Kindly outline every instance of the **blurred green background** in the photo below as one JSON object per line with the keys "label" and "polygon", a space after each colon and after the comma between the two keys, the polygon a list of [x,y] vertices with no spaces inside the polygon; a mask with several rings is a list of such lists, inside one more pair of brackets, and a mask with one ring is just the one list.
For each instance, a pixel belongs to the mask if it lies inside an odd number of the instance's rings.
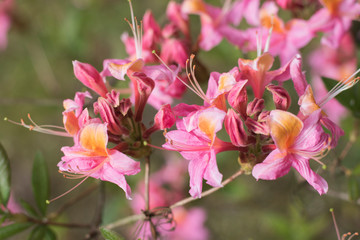
{"label": "blurred green background", "polygon": [[[13,11],[14,18],[9,35],[9,46],[0,53],[0,116],[15,120],[26,119],[28,112],[36,123],[62,125],[62,100],[73,97],[76,91],[86,89],[73,75],[72,61],[77,60],[89,63],[101,71],[103,58],[127,58],[120,36],[125,31],[129,31],[128,26],[123,19],[130,16],[127,0],[38,0],[26,1],[16,0]],[[212,239],[291,239],[295,240],[318,239],[336,239],[336,234],[329,209],[334,208],[337,220],[341,233],[360,231],[360,202],[348,201],[348,179],[341,171],[332,176],[326,171],[322,171],[322,175],[329,183],[331,194],[320,196],[306,184],[300,182],[292,170],[289,175],[275,181],[262,181],[256,182],[252,176],[241,176],[225,188],[210,196],[192,203],[191,205],[204,207],[207,211],[208,217],[206,224]],[[35,153],[41,150],[47,162],[51,181],[51,196],[57,196],[74,186],[78,181],[64,179],[56,166],[62,155],[61,146],[72,146],[72,139],[32,132],[24,128],[1,120],[0,125],[0,141],[4,146],[11,161],[13,193],[16,199],[23,199],[34,203],[31,187],[31,170]],[[227,71],[237,64],[237,59],[242,56],[241,51],[224,42],[209,53],[201,53],[198,57],[210,71]],[[104,224],[132,214],[122,191],[112,184],[106,184],[107,195]],[[72,207],[61,217],[62,221],[86,223],[93,218],[98,191],[95,191]],[[160,25],[166,20],[165,11],[168,1],[155,1],[133,0],[135,15],[141,18],[146,9],[151,9]],[[235,153],[218,155],[219,167],[225,178],[231,175],[237,166],[237,157]],[[343,121],[343,127],[346,131],[335,151],[328,154],[324,162],[329,164],[338,156],[347,142],[354,121],[349,117]],[[78,195],[97,181],[89,179],[75,191],[50,205],[50,212],[55,211],[66,201]],[[358,139],[343,162],[346,167],[353,168],[359,164],[360,143]],[[82,239],[87,230],[54,228],[60,239]],[[143,171],[137,176],[126,177],[134,190],[137,179],[141,180],[143,176]],[[188,92],[186,102],[200,102],[194,95]],[[12,238],[13,239],[26,239],[29,230]],[[115,230],[122,233],[132,226],[126,226]],[[155,143],[161,144],[162,139],[157,139]],[[199,23],[198,18],[193,17],[194,22]],[[313,165],[320,170],[319,165]],[[219,1],[212,1],[218,5]],[[318,43],[319,39],[312,41]]]}

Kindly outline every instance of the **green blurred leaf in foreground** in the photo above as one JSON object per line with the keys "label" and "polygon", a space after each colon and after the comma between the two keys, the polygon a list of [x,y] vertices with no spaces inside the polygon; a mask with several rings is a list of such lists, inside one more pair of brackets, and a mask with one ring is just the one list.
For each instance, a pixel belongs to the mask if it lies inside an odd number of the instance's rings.
{"label": "green blurred leaf in foreground", "polygon": [[47,207],[46,200],[48,200],[49,196],[49,178],[46,161],[44,159],[41,153],[39,152],[38,152],[35,157],[33,166],[32,175],[32,184],[34,195],[36,202],[37,205],[42,215],[45,215]]}
{"label": "green blurred leaf in foreground", "polygon": [[11,176],[9,160],[5,151],[5,150],[0,142],[0,206],[1,204],[5,206],[6,206],[10,195],[10,184]]}

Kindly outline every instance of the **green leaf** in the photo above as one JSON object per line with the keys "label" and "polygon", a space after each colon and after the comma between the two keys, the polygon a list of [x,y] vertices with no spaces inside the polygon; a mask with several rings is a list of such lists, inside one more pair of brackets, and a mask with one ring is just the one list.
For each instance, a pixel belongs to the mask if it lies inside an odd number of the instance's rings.
{"label": "green leaf", "polygon": [[352,171],[352,175],[356,176],[360,176],[360,164],[358,164]]}
{"label": "green leaf", "polygon": [[45,215],[47,207],[46,200],[48,200],[49,196],[49,179],[46,161],[44,159],[41,153],[39,152],[38,152],[35,157],[33,166],[32,175],[32,185],[36,203],[42,215]]}
{"label": "green leaf", "polygon": [[25,210],[28,215],[33,217],[38,218],[39,216],[39,215],[36,210],[35,210],[33,206],[32,206],[27,202],[21,199],[20,200],[20,204],[24,210]]}
{"label": "green leaf", "polygon": [[120,236],[120,235],[113,231],[105,228],[100,228],[100,229],[102,235],[105,239],[106,240],[123,240],[124,238]]}
{"label": "green leaf", "polygon": [[1,143],[0,144],[0,204],[6,206],[10,195],[10,184],[11,176],[9,160],[7,156],[6,152]]}
{"label": "green leaf", "polygon": [[43,240],[45,235],[45,231],[46,227],[42,225],[39,225],[35,227],[31,232],[28,238],[28,240]]}
{"label": "green leaf", "polygon": [[51,229],[47,227],[45,233],[44,240],[56,240],[57,238],[55,232]]}
{"label": "green leaf", "polygon": [[[349,89],[345,91],[346,93],[347,94],[341,93],[335,97],[339,102],[347,108],[352,111],[353,115],[357,118],[360,118],[360,84],[356,84],[356,85]],[[323,77],[323,81],[328,91],[330,91],[338,82],[338,81],[331,79]]]}
{"label": "green leaf", "polygon": [[31,224],[33,223],[29,223],[25,222],[26,223],[16,223],[2,227],[0,229],[0,239],[5,239],[23,231],[33,225]]}
{"label": "green leaf", "polygon": [[357,177],[350,176],[348,180],[348,191],[350,200],[355,201],[360,197],[360,191],[359,184],[356,178]]}

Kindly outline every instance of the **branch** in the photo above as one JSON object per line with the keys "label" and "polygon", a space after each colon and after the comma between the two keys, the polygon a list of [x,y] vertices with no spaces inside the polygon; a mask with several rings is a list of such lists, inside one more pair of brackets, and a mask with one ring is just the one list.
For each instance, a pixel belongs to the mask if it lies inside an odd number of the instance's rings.
{"label": "branch", "polygon": [[[133,215],[119,220],[117,221],[104,226],[104,228],[109,229],[113,229],[117,227],[125,225],[136,221],[143,220],[146,218],[146,214],[136,214],[138,215]],[[177,207],[182,206],[188,203],[200,199],[198,198],[189,197],[175,203],[168,208],[173,209]],[[236,178],[244,173],[245,172],[241,169],[235,173],[231,176],[222,182],[222,186],[224,187],[226,185],[233,181]],[[217,187],[209,189],[201,194],[201,198],[209,195],[215,192],[221,188],[223,187],[221,187]]]}
{"label": "branch", "polygon": [[[244,173],[245,172],[241,169],[235,173],[231,176],[222,182],[222,187],[218,187],[212,188],[206,191],[201,194],[201,197],[204,197],[209,195],[217,191],[226,185],[231,182],[236,178]],[[197,200],[197,198],[189,197],[182,200],[181,200],[170,206],[170,209],[172,209],[177,207],[182,206],[190,202]]]}

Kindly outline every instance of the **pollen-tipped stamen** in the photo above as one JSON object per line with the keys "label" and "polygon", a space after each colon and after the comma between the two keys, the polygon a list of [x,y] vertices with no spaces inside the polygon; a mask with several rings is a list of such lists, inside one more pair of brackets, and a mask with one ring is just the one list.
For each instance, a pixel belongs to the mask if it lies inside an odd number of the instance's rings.
{"label": "pollen-tipped stamen", "polygon": [[[207,96],[202,95],[196,87],[195,88],[193,81],[192,83],[190,76],[192,75],[188,72],[187,67],[186,67],[186,73],[189,80],[192,86],[191,86],[188,84],[183,80],[176,74],[174,72],[157,54],[156,53],[154,49],[152,52],[166,68],[176,76],[176,78],[188,88],[192,91],[202,99],[208,103],[210,104],[210,101],[205,97]],[[187,59],[186,64],[186,66],[188,65],[189,59]],[[199,86],[198,82],[197,85]],[[196,79],[195,80],[197,83]]]}
{"label": "pollen-tipped stamen", "polygon": [[334,98],[339,94],[344,91],[352,87],[358,82],[360,78],[358,77],[354,79],[355,75],[356,75],[360,72],[360,68],[349,77],[344,80],[339,81],[328,93],[323,100],[320,101],[319,105],[320,107],[324,106],[327,102]]}
{"label": "pollen-tipped stamen", "polygon": [[[7,118],[4,118],[4,120],[16,125],[18,125],[27,128],[31,131],[34,131],[42,133],[51,135],[55,135],[65,137],[73,137],[68,133],[67,133],[63,127],[52,125],[38,125],[31,119],[30,114],[28,114],[28,118],[33,125],[29,124],[26,124],[23,119],[20,120],[20,124],[19,122],[16,122]],[[53,129],[60,129],[65,131],[52,130]]]}

